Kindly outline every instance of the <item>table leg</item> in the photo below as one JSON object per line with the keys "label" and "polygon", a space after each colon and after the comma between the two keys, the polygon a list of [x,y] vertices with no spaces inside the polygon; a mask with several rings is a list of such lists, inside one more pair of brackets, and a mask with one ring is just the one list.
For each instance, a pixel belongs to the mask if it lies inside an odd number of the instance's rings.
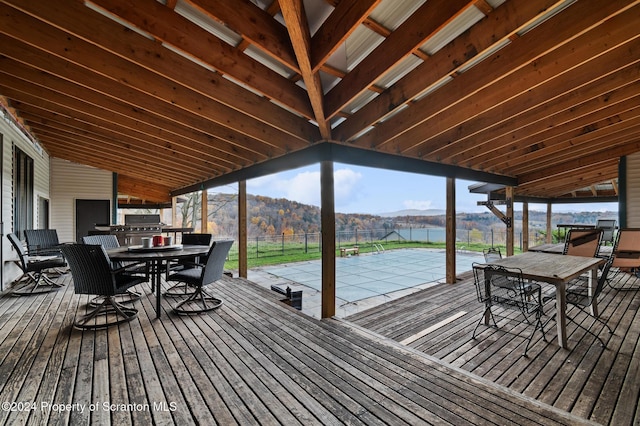
{"label": "table leg", "polygon": [[567,348],[566,315],[566,283],[562,283],[557,285],[556,290],[556,312],[558,343],[561,348]]}
{"label": "table leg", "polygon": [[592,301],[590,308],[590,312],[592,316],[597,317],[598,313],[597,298],[592,297],[594,292],[597,285],[598,277],[597,272],[598,274],[598,267],[596,266],[595,268],[589,271],[588,290],[588,294]]}
{"label": "table leg", "polygon": [[154,281],[153,286],[155,290],[156,294],[156,319],[161,317],[161,263],[160,259],[153,262],[153,279]]}

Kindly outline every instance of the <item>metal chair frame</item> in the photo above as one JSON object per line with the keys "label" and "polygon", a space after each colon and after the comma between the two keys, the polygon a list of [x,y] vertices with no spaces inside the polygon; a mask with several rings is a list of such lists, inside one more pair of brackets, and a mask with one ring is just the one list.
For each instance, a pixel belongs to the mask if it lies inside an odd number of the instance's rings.
{"label": "metal chair frame", "polygon": [[[518,311],[526,323],[534,325],[534,329],[526,339],[527,343],[524,349],[523,357],[527,357],[527,352],[533,336],[536,330],[540,329],[544,341],[547,342],[544,327],[542,320],[543,313],[541,289],[539,285],[534,289],[524,281],[521,270],[493,264],[482,265],[475,263],[472,266],[477,297],[479,302],[484,304],[485,308],[480,320],[474,329],[472,336],[474,340],[479,326],[490,319],[495,327],[499,328],[495,319],[495,314],[492,307],[500,307]],[[533,322],[529,319],[534,316]]]}

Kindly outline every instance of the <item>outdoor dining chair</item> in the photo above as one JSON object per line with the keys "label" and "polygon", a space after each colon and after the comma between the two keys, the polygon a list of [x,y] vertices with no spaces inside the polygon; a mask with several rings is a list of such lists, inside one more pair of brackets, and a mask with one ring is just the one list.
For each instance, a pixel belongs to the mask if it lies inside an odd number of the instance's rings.
{"label": "outdoor dining chair", "polygon": [[223,304],[222,300],[208,294],[203,288],[219,280],[223,275],[225,262],[230,249],[234,240],[223,240],[213,242],[208,252],[206,263],[196,267],[188,268],[176,272],[169,275],[166,281],[174,281],[184,283],[195,288],[195,291],[186,299],[177,304],[173,309],[180,314],[190,314],[206,312],[218,308]]}
{"label": "outdoor dining chair", "polygon": [[[613,259],[610,272],[607,278],[607,282],[610,288],[618,290],[629,291],[636,291],[640,290],[640,228],[624,228],[619,230],[616,236],[612,252]],[[624,274],[628,275],[625,278]]]}
{"label": "outdoor dining chair", "polygon": [[544,326],[542,321],[543,311],[540,285],[538,285],[533,298],[531,287],[526,287],[530,284],[524,281],[521,270],[493,264],[482,265],[475,263],[472,265],[474,276],[474,282],[478,301],[484,305],[484,310],[480,320],[474,329],[472,337],[475,340],[478,327],[483,323],[488,325],[489,319],[497,329],[499,327],[494,317],[501,316],[507,310],[516,311],[517,315],[503,316],[535,326],[527,338],[527,343],[524,349],[523,356],[527,356],[528,349],[535,331],[539,329],[543,336],[543,340],[547,342],[544,330]]}
{"label": "outdoor dining chair", "polygon": [[[200,265],[206,263],[207,259],[201,256],[202,257],[194,258],[179,259],[167,265],[167,278],[172,273],[185,270],[191,268],[196,268]],[[211,244],[212,234],[204,233],[187,233],[182,235],[181,243],[184,245],[205,245],[207,246]],[[196,289],[191,285],[185,282],[179,282],[163,292],[165,296],[174,297],[188,296],[194,293]]]}
{"label": "outdoor dining chair", "polygon": [[[27,253],[31,256],[54,256],[62,258],[62,254],[60,248],[60,244],[57,232],[55,229],[31,229],[23,231],[24,233],[27,249]],[[53,272],[54,272],[60,275],[67,271],[55,268]]]}
{"label": "outdoor dining chair", "polygon": [[44,272],[53,268],[66,267],[66,262],[62,257],[54,256],[45,256],[41,257],[33,256],[29,256],[22,243],[15,233],[9,233],[7,237],[17,253],[18,257],[18,265],[23,273],[19,278],[15,280],[16,285],[11,294],[18,295],[28,295],[46,293],[63,286],[52,280]]}
{"label": "outdoor dining chair", "polygon": [[[130,275],[138,275],[148,282],[149,276],[148,266],[143,262],[129,262],[111,261],[111,265],[112,269]],[[105,234],[96,234],[82,237],[82,243],[90,245],[99,245],[106,249],[115,249],[120,247],[119,241],[115,235]],[[141,293],[130,289],[124,293],[113,296],[119,303],[124,304],[131,303],[141,298]],[[96,306],[101,304],[103,297],[98,296],[90,302]]]}
{"label": "outdoor dining chair", "polygon": [[497,260],[502,259],[502,255],[500,249],[496,247],[491,247],[487,249],[483,249],[483,253],[484,257],[486,263],[491,263]]}
{"label": "outdoor dining chair", "polygon": [[100,245],[76,244],[67,244],[61,248],[69,264],[73,280],[75,293],[102,296],[100,304],[89,303],[89,311],[83,316],[74,322],[74,326],[80,329],[101,329],[133,320],[137,315],[137,309],[125,306],[116,300],[115,296],[123,293],[133,286],[145,282],[144,277],[124,273],[112,269],[110,260],[104,248]]}
{"label": "outdoor dining chair", "polygon": [[616,223],[616,219],[598,219],[596,222],[596,228],[601,229],[603,232],[601,240],[601,243],[605,245],[610,242],[613,246],[614,240]]}
{"label": "outdoor dining chair", "polygon": [[602,229],[586,228],[573,228],[566,234],[565,243],[563,251],[563,255],[570,255],[588,257],[594,257],[598,255],[598,253],[603,232]]}

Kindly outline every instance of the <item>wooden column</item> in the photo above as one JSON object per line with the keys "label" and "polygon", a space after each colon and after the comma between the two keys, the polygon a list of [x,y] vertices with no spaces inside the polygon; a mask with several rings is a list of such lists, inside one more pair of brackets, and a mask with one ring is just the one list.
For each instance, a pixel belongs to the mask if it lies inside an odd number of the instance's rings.
{"label": "wooden column", "polygon": [[208,191],[204,188],[201,193],[201,233],[208,233]]}
{"label": "wooden column", "polygon": [[248,264],[247,241],[247,204],[246,181],[243,180],[238,183],[238,260],[239,276],[246,279],[248,275]]}
{"label": "wooden column", "polygon": [[177,222],[177,197],[173,196],[171,200],[172,204],[172,221],[171,223],[173,227],[182,227],[182,224],[178,225]]}
{"label": "wooden column", "polygon": [[552,204],[547,202],[546,228],[547,232],[546,233],[546,243],[552,243],[552,229],[551,225],[552,211]]}
{"label": "wooden column", "polygon": [[528,251],[529,245],[529,219],[528,202],[524,202],[523,205],[522,229],[522,251],[524,252]]}
{"label": "wooden column", "polygon": [[322,246],[322,273],[321,306],[321,318],[327,318],[335,316],[335,267],[336,263],[335,254],[335,211],[334,188],[333,165],[333,161],[321,161],[321,214]]}
{"label": "wooden column", "polygon": [[506,216],[507,220],[506,233],[506,242],[507,256],[513,256],[514,252],[514,240],[515,242],[514,234],[514,208],[513,204],[514,196],[514,189],[512,186],[508,186],[505,188],[506,194],[506,198],[507,202],[506,207]]}
{"label": "wooden column", "polygon": [[455,178],[447,178],[446,185],[446,282],[450,284],[456,283],[456,213],[455,202],[456,198],[455,191]]}

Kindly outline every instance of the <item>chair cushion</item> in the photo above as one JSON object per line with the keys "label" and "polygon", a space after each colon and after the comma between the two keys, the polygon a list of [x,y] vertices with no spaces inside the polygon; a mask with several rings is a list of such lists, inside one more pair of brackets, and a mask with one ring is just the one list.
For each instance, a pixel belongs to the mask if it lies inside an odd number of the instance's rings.
{"label": "chair cushion", "polygon": [[27,272],[38,271],[45,269],[64,267],[67,265],[65,261],[62,257],[53,257],[53,258],[41,260],[32,260],[30,259],[26,266],[27,266]]}
{"label": "chair cushion", "polygon": [[192,268],[187,268],[175,273],[171,274],[167,279],[169,281],[177,281],[182,282],[196,286],[199,286],[202,274],[202,268],[198,267]]}
{"label": "chair cushion", "polygon": [[129,288],[135,285],[146,282],[146,278],[142,276],[137,275],[133,275],[126,273],[115,274],[116,288],[116,293],[123,293]]}

